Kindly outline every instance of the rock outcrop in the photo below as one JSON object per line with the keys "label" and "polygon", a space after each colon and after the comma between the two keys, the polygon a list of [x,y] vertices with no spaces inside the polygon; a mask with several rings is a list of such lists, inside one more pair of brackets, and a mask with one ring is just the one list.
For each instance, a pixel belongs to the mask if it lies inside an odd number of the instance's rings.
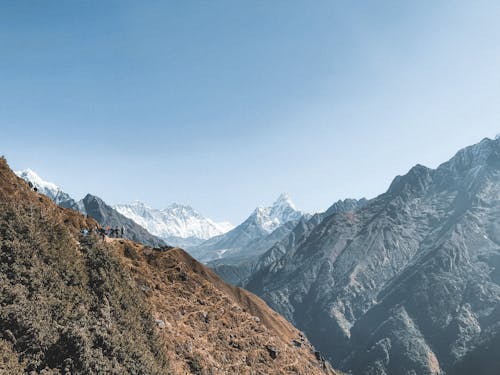
{"label": "rock outcrop", "polygon": [[94,218],[103,227],[109,226],[112,228],[118,227],[119,229],[124,228],[124,236],[125,238],[151,246],[164,246],[166,243],[161,239],[151,234],[144,228],[137,224],[132,220],[121,214],[98,197],[90,194],[87,194],[82,200],[78,202],[80,212],[84,213]]}

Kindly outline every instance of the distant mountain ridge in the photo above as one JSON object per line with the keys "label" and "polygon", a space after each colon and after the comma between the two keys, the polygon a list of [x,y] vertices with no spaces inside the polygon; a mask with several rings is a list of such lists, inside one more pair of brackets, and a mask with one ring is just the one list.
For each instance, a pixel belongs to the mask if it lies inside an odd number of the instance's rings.
{"label": "distant mountain ridge", "polygon": [[207,262],[224,257],[233,256],[240,256],[245,257],[249,255],[255,255],[266,250],[274,243],[279,240],[289,232],[284,229],[285,224],[291,228],[306,214],[297,209],[287,193],[282,193],[272,205],[267,207],[257,207],[245,221],[233,229],[226,233],[212,238],[198,245],[187,249],[194,257],[203,262]]}
{"label": "distant mountain ridge", "polygon": [[[150,207],[141,202],[136,201],[130,204],[123,204],[107,207],[106,211],[111,215],[110,208],[121,214],[124,218],[117,220],[117,215],[113,214],[112,224],[123,222],[125,226],[132,230],[132,226],[125,218],[130,219],[156,237],[160,238],[165,242],[159,242],[148,237],[147,243],[167,243],[171,245],[187,248],[197,245],[210,238],[225,233],[235,227],[231,223],[225,222],[218,223],[204,217],[190,206],[174,203],[161,211]],[[77,201],[55,184],[44,180],[30,168],[15,172],[21,178],[32,183],[42,193],[49,197],[60,206],[76,210],[87,214],[83,200]],[[132,240],[142,242],[138,239],[145,237],[137,233]],[[102,221],[102,225],[112,225],[108,221]]]}
{"label": "distant mountain ridge", "polygon": [[329,216],[343,212],[353,211],[362,207],[368,202],[364,197],[360,199],[346,199],[337,201],[324,212],[313,215],[303,215],[298,221],[294,220],[289,221],[277,229],[269,235],[248,245],[248,248],[233,255],[230,253],[220,259],[210,261],[208,265],[218,273],[225,281],[235,285],[244,286],[252,274],[258,273],[260,269],[266,266],[277,257],[284,254],[287,248],[305,233],[310,231],[315,227],[320,224],[322,220]]}
{"label": "distant mountain ridge", "polygon": [[112,207],[122,214],[133,220],[153,234],[163,239],[172,245],[188,247],[196,245],[210,238],[225,233],[235,227],[227,222],[217,223],[210,219],[203,216],[198,212],[189,206],[174,203],[162,210],[152,208],[138,201],[128,204],[120,204]]}

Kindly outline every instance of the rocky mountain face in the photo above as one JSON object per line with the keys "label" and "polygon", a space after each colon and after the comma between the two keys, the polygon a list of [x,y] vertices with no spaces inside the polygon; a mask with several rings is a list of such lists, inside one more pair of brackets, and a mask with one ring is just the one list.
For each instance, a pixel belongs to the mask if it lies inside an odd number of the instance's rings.
{"label": "rocky mountain face", "polygon": [[498,373],[498,346],[500,331],[500,140],[486,140],[460,151],[451,159],[434,170],[418,165],[403,176],[396,177],[387,192],[367,202],[362,208],[329,216],[316,225],[302,224],[302,229],[267,253],[259,272],[253,275],[246,286],[306,333],[311,342],[330,358],[336,366],[356,374],[375,374],[380,375]]}
{"label": "rocky mountain face", "polygon": [[132,220],[124,216],[108,205],[104,201],[98,197],[88,194],[82,200],[78,202],[79,211],[94,218],[102,226],[109,226],[112,228],[118,227],[119,229],[124,228],[124,237],[134,241],[142,243],[150,246],[157,247],[164,246],[165,242],[161,239],[153,235]]}
{"label": "rocky mountain face", "polygon": [[[298,223],[290,233],[290,234],[280,241],[275,243],[269,250],[257,258],[255,265],[252,270],[251,275],[256,274],[260,272],[287,252],[288,249],[296,247],[302,241],[307,238],[312,231],[327,218],[340,213],[352,212],[361,208],[366,205],[368,201],[364,198],[358,199],[346,199],[337,201],[324,212],[316,214],[309,218],[305,217]],[[239,283],[243,286],[249,282],[248,278]]]}
{"label": "rocky mountain face", "polygon": [[177,204],[173,204],[163,210],[159,210],[149,207],[143,203],[139,202],[132,203],[113,206],[118,212],[127,217],[148,230],[152,234],[163,239],[168,243],[172,245],[184,247],[191,247],[199,244],[206,240],[215,236],[223,234],[234,228],[234,226],[226,222],[217,223],[210,219],[203,216],[198,212],[189,206]]}
{"label": "rocky mountain face", "polygon": [[56,205],[46,196],[33,192],[24,181],[16,177],[2,157],[0,164],[0,373],[16,375],[27,373],[60,374],[276,374],[334,374],[333,370],[312,347],[304,336],[256,296],[242,289],[228,286],[210,270],[179,249],[146,247],[129,240],[108,238],[104,241],[93,235],[81,236],[80,229],[97,225],[95,220],[79,213]]}
{"label": "rocky mountain face", "polygon": [[257,273],[271,262],[281,255],[306,233],[311,231],[315,227],[325,218],[340,212],[351,211],[355,210],[366,204],[367,200],[363,198],[359,200],[353,199],[340,200],[336,202],[325,212],[316,214],[312,216],[307,215],[302,216],[298,222],[294,220],[288,222],[277,229],[267,236],[249,245],[247,249],[232,256],[228,254],[221,258],[209,262],[208,265],[220,276],[226,281],[234,285],[244,286],[247,283],[250,276]]}
{"label": "rocky mountain face", "polygon": [[291,200],[288,194],[281,194],[275,202],[270,207],[259,207],[241,224],[227,233],[212,238],[195,247],[188,248],[189,252],[200,261],[205,262],[228,257],[235,258],[244,258],[250,256],[255,256],[264,252],[277,241],[286,236],[293,227],[305,214],[298,210]]}
{"label": "rocky mountain face", "polygon": [[345,212],[354,211],[364,206],[368,201],[364,198],[358,199],[348,199],[340,200],[331,205],[325,212],[321,213],[321,219],[341,212]]}

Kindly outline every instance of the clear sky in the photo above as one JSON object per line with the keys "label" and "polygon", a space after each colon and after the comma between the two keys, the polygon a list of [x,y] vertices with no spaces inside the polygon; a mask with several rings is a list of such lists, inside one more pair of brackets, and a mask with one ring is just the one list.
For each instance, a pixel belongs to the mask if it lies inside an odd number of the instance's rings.
{"label": "clear sky", "polygon": [[256,205],[270,204],[283,190],[289,192],[299,208],[312,212],[324,210],[337,199],[348,197],[373,197],[386,190],[395,175],[404,173],[417,162],[432,167],[450,158],[458,149],[500,132],[500,1],[336,1],[244,1],[225,0],[195,1],[130,1],[124,0],[66,1],[0,0],[0,149],[14,169],[32,168],[47,180],[55,182],[78,200],[89,191],[112,203],[140,200],[160,209],[173,202],[190,204],[202,213],[217,220],[242,221]]}

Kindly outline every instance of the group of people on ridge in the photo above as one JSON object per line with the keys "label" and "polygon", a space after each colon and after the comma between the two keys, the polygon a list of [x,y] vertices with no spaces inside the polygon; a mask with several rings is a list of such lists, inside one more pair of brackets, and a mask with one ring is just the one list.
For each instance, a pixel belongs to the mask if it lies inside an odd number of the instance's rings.
{"label": "group of people on ridge", "polygon": [[88,228],[82,228],[80,233],[84,236],[88,236],[86,235],[93,234],[100,235],[104,241],[106,236],[113,238],[123,238],[124,236],[125,229],[123,226],[120,228],[117,226],[113,228],[109,226],[103,227],[97,227],[97,226],[89,230]]}

